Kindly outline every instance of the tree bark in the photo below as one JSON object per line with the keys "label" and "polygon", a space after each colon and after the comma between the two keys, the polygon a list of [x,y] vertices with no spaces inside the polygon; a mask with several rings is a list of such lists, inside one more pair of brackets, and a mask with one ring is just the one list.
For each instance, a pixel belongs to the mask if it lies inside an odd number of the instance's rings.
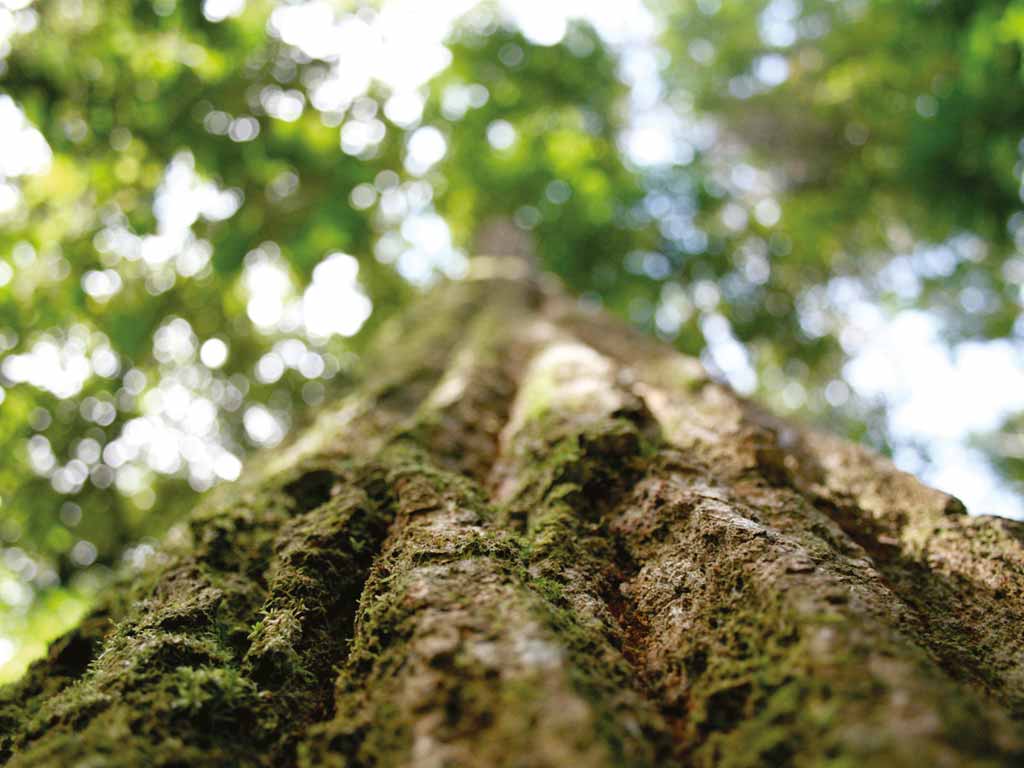
{"label": "tree bark", "polygon": [[0,697],[0,765],[15,766],[782,766],[1022,765],[1024,755],[1024,524],[994,517],[968,517],[957,499],[928,488],[862,448],[778,421],[707,377],[699,364],[601,314],[587,311],[546,283],[523,276],[484,275],[483,261],[468,280],[439,287],[379,336],[368,381],[288,445],[254,461],[242,481],[211,493],[145,569],[107,596],[100,608]]}

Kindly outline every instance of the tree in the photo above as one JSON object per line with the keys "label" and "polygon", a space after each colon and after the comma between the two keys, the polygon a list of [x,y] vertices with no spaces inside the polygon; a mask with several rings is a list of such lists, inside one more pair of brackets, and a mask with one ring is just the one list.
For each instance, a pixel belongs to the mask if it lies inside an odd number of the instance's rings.
{"label": "tree", "polygon": [[217,487],[154,557],[3,695],[0,758],[7,766],[122,765],[1012,765],[1024,758],[1024,639],[1024,524],[992,517],[967,517],[957,499],[930,489],[860,447],[782,422],[707,377],[699,363],[567,297],[548,282],[517,274],[518,261],[478,259],[467,280],[441,285],[380,332],[366,385],[329,408],[293,442],[253,462],[239,483]]}
{"label": "tree", "polygon": [[[302,423],[305,410],[357,385],[367,339],[440,273],[459,274],[478,223],[493,215],[511,216],[538,241],[537,261],[570,289],[715,366],[739,389],[781,415],[817,423],[895,456],[903,466],[958,465],[933,435],[906,429],[885,408],[897,400],[850,374],[873,335],[863,318],[926,312],[935,347],[950,341],[954,358],[981,342],[1012,360],[1024,337],[1019,287],[1024,277],[1024,214],[1020,205],[1021,2],[741,0],[596,4],[446,3],[452,24],[442,32],[435,6],[355,0],[78,0],[67,2],[0,1],[0,660],[0,680],[13,679],[85,610],[123,558],[139,556],[214,483],[235,477],[250,451],[275,442]],[[1008,479],[1021,479],[1021,418],[1000,399],[1004,427],[980,420],[962,430]],[[297,317],[306,303],[333,306],[316,274],[346,275],[352,311],[342,323]],[[536,7],[556,28],[571,6],[560,41],[521,20],[523,7]],[[378,47],[398,30],[405,45]]]}

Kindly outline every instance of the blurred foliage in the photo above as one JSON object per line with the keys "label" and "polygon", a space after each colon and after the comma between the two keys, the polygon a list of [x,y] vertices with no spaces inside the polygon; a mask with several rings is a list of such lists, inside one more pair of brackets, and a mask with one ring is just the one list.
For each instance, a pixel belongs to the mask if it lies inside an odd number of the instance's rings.
{"label": "blurred foliage", "polygon": [[696,11],[672,17],[685,34],[666,36],[676,61],[689,60],[690,67],[674,66],[666,75],[704,111],[715,114],[725,133],[751,152],[781,194],[781,225],[773,230],[788,235],[786,264],[772,272],[790,296],[799,294],[799,288],[841,272],[869,278],[898,255],[911,253],[921,243],[948,244],[953,252],[929,265],[914,264],[906,281],[888,274],[877,277],[875,288],[895,301],[918,302],[947,313],[956,336],[1002,337],[1010,334],[1019,315],[1021,268],[1014,239],[1024,225],[1020,195],[1024,101],[1021,91],[1024,2],[774,0],[768,3],[701,0]]}
{"label": "blurred foliage", "polygon": [[[1024,3],[1017,0],[697,0],[693,3],[659,2],[652,3],[667,21],[662,41],[669,53],[662,71],[676,111],[713,122],[709,135],[696,134],[700,187],[697,220],[710,237],[708,248],[681,270],[692,279],[709,271],[726,296],[726,313],[738,338],[753,352],[761,395],[785,411],[786,373],[800,381],[807,395],[800,407],[831,423],[843,420],[850,435],[888,451],[892,436],[885,433],[885,403],[851,400],[843,383],[843,365],[866,341],[856,315],[868,303],[890,313],[910,308],[929,312],[950,344],[978,339],[1007,341],[1019,368],[1024,356],[1024,212],[1022,206],[1024,171]],[[1022,417],[1010,414],[1000,429],[973,441],[1017,491],[1024,491],[1021,439]],[[771,267],[762,279],[739,281],[740,290],[728,291],[737,272],[750,274],[751,257],[767,252]],[[903,436],[903,445],[926,459],[931,449]],[[695,352],[706,341],[693,332],[688,347]]]}
{"label": "blurred foliage", "polygon": [[[611,44],[585,22],[572,23],[555,45],[528,38],[495,5],[474,6],[451,31],[439,60],[416,48],[402,75],[379,76],[399,50],[370,47],[389,5],[219,0],[0,0],[0,155],[0,678],[18,671],[46,638],[75,619],[115,566],[139,566],[153,550],[152,543],[210,484],[235,477],[247,452],[279,442],[304,413],[358,381],[362,346],[374,329],[438,276],[461,274],[479,223],[502,214],[533,233],[540,261],[585,300],[598,302],[716,366],[744,392],[887,449],[884,404],[852,393],[842,368],[861,341],[850,307],[917,308],[938,314],[950,339],[1020,339],[1024,233],[1020,194],[1024,2],[943,2],[868,0],[651,0],[656,38]],[[1002,433],[976,439],[1008,477],[1021,480],[1020,417],[1010,417]],[[431,14],[425,8],[409,15],[409,40]]]}

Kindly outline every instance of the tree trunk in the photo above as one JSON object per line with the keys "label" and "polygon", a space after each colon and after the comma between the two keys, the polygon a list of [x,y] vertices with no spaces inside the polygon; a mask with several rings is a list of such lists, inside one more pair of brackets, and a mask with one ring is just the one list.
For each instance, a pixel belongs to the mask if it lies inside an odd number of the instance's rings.
{"label": "tree trunk", "polygon": [[0,698],[0,764],[11,766],[522,766],[785,765],[871,766],[1022,765],[1024,751],[1024,524],[992,517],[967,517],[956,499],[926,487],[860,447],[780,422],[709,379],[698,364],[530,278],[481,274],[437,289],[380,336],[366,386],[319,417],[295,442],[254,462],[241,482],[214,491],[146,569],[118,591]]}

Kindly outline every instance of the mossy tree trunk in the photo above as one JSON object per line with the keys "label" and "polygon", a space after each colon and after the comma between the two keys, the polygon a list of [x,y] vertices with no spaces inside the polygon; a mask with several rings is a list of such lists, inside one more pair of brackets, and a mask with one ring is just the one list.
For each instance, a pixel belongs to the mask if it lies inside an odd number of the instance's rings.
{"label": "mossy tree trunk", "polygon": [[441,286],[380,337],[366,386],[333,408],[288,446],[256,461],[243,481],[211,494],[144,573],[116,592],[0,699],[0,764],[15,766],[301,766],[1024,765],[1024,525],[993,517],[967,517],[956,499],[927,488],[862,448],[773,419],[707,377],[698,364],[531,279],[492,275]]}

